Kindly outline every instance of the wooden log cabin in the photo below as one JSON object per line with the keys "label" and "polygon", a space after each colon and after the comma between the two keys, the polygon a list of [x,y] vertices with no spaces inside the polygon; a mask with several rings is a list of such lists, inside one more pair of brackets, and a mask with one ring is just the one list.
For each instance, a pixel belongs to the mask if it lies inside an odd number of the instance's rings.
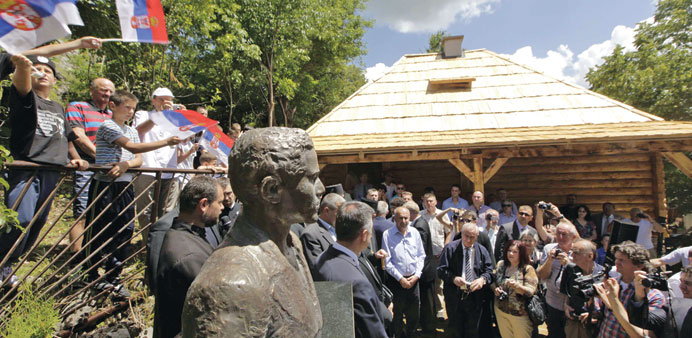
{"label": "wooden log cabin", "polygon": [[386,170],[393,173],[418,199],[426,186],[434,187],[440,200],[448,197],[451,183],[461,184],[464,198],[468,198],[474,190],[486,191],[488,196],[500,187],[507,189],[510,198],[520,205],[542,199],[563,205],[567,194],[577,194],[577,204],[586,204],[594,212],[600,212],[602,203],[614,202],[618,213],[626,215],[631,207],[640,207],[653,215],[667,216],[662,158],[666,158],[692,179],[692,161],[681,152],[692,151],[692,123],[667,121],[576,85],[559,80],[487,50],[462,51],[460,37],[451,37],[444,40],[442,53],[405,55],[380,78],[365,85],[308,129],[315,145],[321,169],[321,178],[325,185],[344,182],[349,171],[355,173],[368,172],[374,184]]}

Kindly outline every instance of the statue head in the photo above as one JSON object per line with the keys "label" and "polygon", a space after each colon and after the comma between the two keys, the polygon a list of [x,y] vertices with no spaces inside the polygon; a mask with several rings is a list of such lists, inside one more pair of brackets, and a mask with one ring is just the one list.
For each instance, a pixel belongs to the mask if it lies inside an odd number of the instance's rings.
{"label": "statue head", "polygon": [[326,191],[318,176],[319,168],[313,144],[307,133],[303,130],[294,128],[274,127],[250,130],[237,139],[229,157],[229,166],[228,173],[236,196],[244,205],[246,210],[259,210],[254,215],[262,215],[269,220],[280,216],[281,223],[288,224],[316,221],[321,195]]}

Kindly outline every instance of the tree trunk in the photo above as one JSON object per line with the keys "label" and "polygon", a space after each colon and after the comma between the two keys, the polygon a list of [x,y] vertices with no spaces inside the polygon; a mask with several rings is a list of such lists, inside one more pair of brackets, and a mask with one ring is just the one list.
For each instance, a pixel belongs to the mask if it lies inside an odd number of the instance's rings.
{"label": "tree trunk", "polygon": [[285,97],[279,97],[279,102],[281,106],[285,124],[286,127],[292,128],[293,126],[293,119],[297,108],[293,107],[294,108],[289,108],[289,102],[287,98]]}
{"label": "tree trunk", "polygon": [[274,117],[275,109],[275,104],[274,89],[273,82],[272,65],[270,64],[268,68],[267,78],[268,84],[268,113],[269,127],[273,127],[275,123],[275,115]]}

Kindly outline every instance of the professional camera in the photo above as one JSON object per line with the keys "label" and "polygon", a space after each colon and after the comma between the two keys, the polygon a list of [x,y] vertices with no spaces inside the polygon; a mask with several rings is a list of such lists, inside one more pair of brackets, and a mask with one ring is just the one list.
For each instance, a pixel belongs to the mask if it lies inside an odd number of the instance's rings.
{"label": "professional camera", "polygon": [[498,298],[499,301],[503,301],[508,299],[508,293],[506,291],[502,290],[501,290],[499,295]]}
{"label": "professional camera", "polygon": [[545,203],[539,203],[538,206],[539,209],[548,210],[552,208],[552,204],[551,203],[547,203],[543,202]]}
{"label": "professional camera", "polygon": [[459,212],[454,212],[453,215],[453,219],[454,221],[458,220],[461,216]]}
{"label": "professional camera", "polygon": [[647,218],[645,214],[643,213],[637,213],[636,216],[640,218],[646,219]]}
{"label": "professional camera", "polygon": [[584,304],[591,299],[596,293],[594,286],[595,283],[602,283],[608,276],[613,264],[611,257],[606,257],[605,268],[601,272],[585,276],[579,272],[575,273],[575,277],[571,284],[568,287],[567,292],[569,299],[569,305],[575,310],[570,315],[576,318],[577,317],[584,312]]}
{"label": "professional camera", "polygon": [[642,279],[642,285],[647,288],[656,289],[663,291],[668,291],[668,285],[665,275],[659,271],[648,274],[646,279]]}

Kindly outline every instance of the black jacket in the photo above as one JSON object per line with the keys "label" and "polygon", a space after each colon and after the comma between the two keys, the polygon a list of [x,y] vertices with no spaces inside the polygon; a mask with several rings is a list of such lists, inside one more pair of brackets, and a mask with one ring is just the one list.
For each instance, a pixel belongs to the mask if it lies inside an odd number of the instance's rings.
{"label": "black jacket", "polygon": [[424,265],[420,280],[427,283],[434,282],[436,274],[437,263],[432,251],[432,243],[431,232],[428,221],[422,217],[418,217],[413,223],[412,226],[417,229],[420,235],[426,256],[425,258]]}
{"label": "black jacket", "polygon": [[335,281],[346,282],[352,284],[354,313],[355,337],[376,337],[387,338],[384,323],[380,310],[380,301],[376,296],[375,291],[357,263],[352,260],[348,255],[330,246],[319,258],[315,266],[315,275],[317,280]]}
{"label": "black jacket", "polygon": [[176,218],[171,228],[166,234],[161,247],[158,265],[154,326],[154,337],[172,338],[181,331],[181,316],[188,288],[200,271],[203,265],[214,249],[207,241],[204,229],[180,222]]}

